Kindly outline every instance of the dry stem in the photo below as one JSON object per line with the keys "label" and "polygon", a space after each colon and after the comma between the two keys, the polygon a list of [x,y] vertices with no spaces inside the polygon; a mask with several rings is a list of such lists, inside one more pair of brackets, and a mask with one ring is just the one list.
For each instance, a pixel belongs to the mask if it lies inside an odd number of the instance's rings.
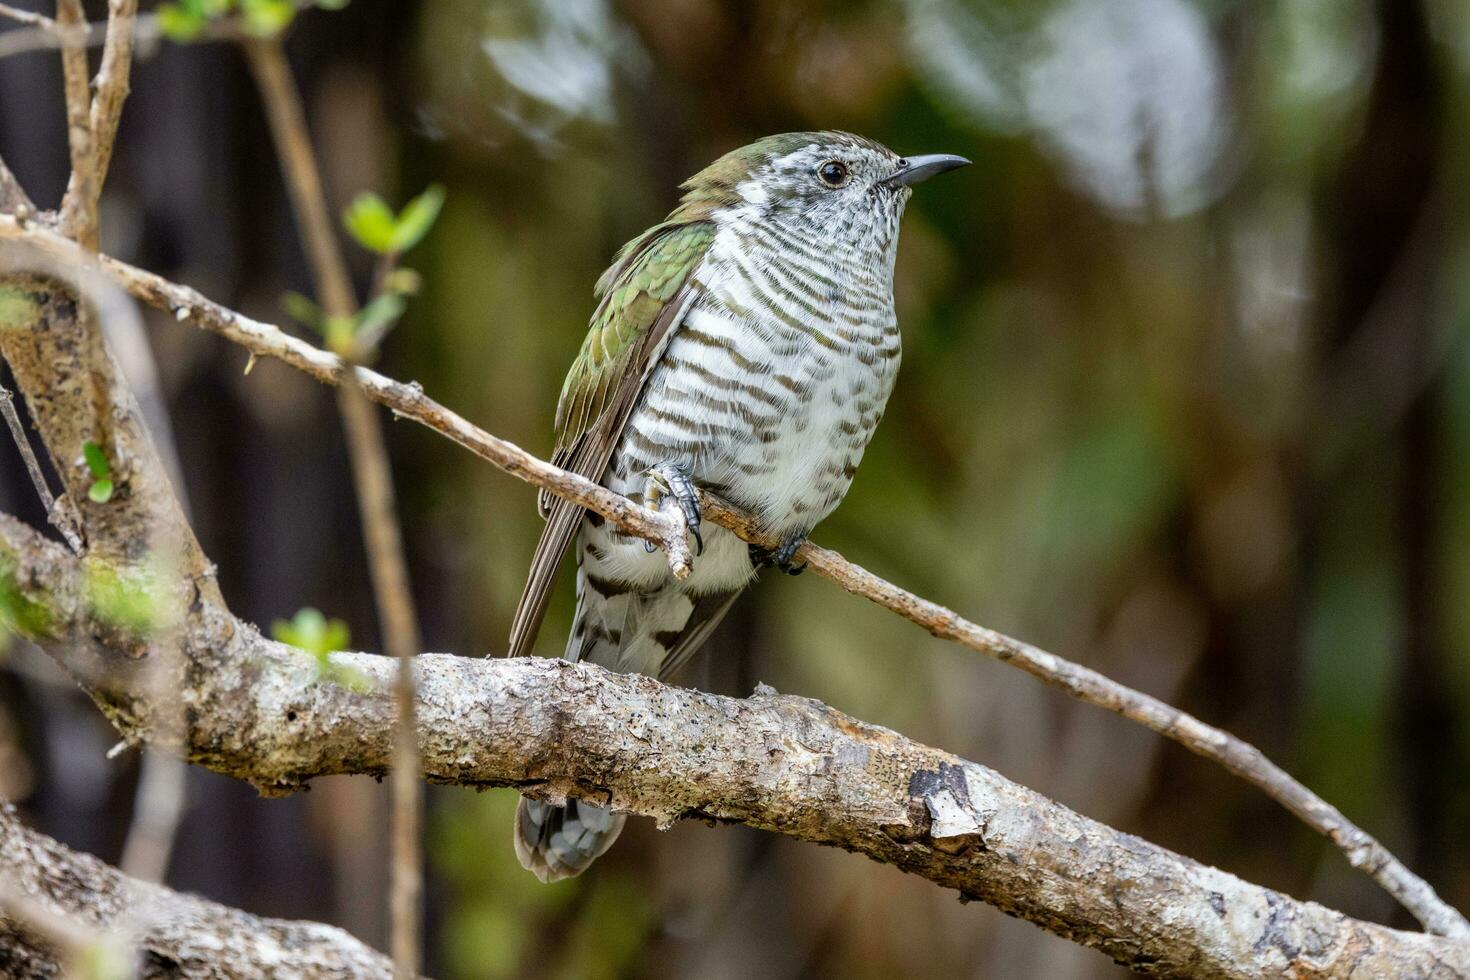
{"label": "dry stem", "polygon": [[[354,380],[350,362],[341,369],[338,403],[347,437],[375,599],[387,649],[401,664],[395,683],[397,714],[396,759],[390,782],[393,805],[390,912],[392,953],[398,977],[415,974],[419,960],[418,913],[422,883],[420,833],[422,804],[412,661],[421,646],[394,497],[391,470],[379,420]],[[319,294],[329,317],[351,317],[358,310],[346,264],[332,223],[300,97],[278,37],[246,39],[243,47],[263,100]],[[368,352],[356,350],[355,359]]]}

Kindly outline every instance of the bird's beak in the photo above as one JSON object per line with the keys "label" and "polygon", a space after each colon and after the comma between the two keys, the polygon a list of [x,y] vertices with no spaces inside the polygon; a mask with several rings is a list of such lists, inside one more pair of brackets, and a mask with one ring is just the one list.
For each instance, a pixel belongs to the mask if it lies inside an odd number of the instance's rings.
{"label": "bird's beak", "polygon": [[902,186],[912,186],[938,174],[969,165],[971,161],[961,156],[946,154],[930,154],[909,157],[900,161],[898,169],[891,175],[884,179],[885,183]]}

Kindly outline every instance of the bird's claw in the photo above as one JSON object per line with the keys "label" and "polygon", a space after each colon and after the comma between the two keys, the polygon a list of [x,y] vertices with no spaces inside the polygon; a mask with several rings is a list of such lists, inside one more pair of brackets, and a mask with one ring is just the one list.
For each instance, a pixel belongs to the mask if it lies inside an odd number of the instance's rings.
{"label": "bird's claw", "polygon": [[[695,542],[695,556],[702,555],[704,546],[700,529],[702,518],[697,491],[686,469],[672,463],[661,463],[647,470],[647,481],[644,493],[644,504],[655,510],[660,510],[664,498],[672,498],[680,508],[688,530]],[[645,550],[651,552],[655,550],[653,543],[645,541]]]}
{"label": "bird's claw", "polygon": [[792,560],[807,538],[806,532],[794,532],[785,536],[775,550],[752,544],[749,548],[752,563],[758,567],[773,566],[792,576],[801,574],[806,568],[806,564],[793,565]]}

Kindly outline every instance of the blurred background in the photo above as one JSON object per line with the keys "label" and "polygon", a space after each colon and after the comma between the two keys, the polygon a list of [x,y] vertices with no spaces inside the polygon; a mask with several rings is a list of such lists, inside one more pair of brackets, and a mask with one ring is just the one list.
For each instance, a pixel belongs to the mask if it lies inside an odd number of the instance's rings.
{"label": "blurred background", "polygon": [[[774,131],[843,127],[904,152],[960,152],[977,165],[919,189],[905,218],[896,283],[906,352],[897,391],[848,499],[814,536],[875,571],[989,625],[1094,667],[1248,739],[1381,839],[1460,908],[1470,905],[1470,197],[1470,8],[1453,0],[1050,0],[353,1],[345,10],[304,12],[288,40],[336,207],[368,189],[399,205],[433,181],[449,192],[439,224],[407,261],[425,280],[380,363],[490,430],[546,455],[559,385],[592,309],[591,286],[617,247],[673,207],[678,182],[724,151]],[[584,878],[546,888],[518,868],[508,839],[514,793],[430,788],[428,971],[447,977],[1116,976],[1105,958],[861,858],[740,829],[631,823],[619,845]],[[923,632],[817,578],[766,577],[741,602],[684,680],[735,696],[764,681],[984,763],[1086,814],[1264,884],[1376,921],[1413,925],[1371,881],[1264,796],[1169,742]],[[235,612],[264,626],[310,605],[347,622],[355,648],[379,649],[339,421],[327,390],[271,362],[243,376],[244,352],[150,312],[145,323],[195,525]],[[311,285],[259,104],[235,46],[144,43],[103,208],[104,248],[258,317],[286,323],[279,297]],[[246,785],[191,768],[167,882],[260,914],[328,920],[385,947],[385,788],[366,778],[323,780],[293,799],[262,800]],[[389,431],[427,647],[471,656],[500,655],[539,526],[531,489],[407,422]],[[115,734],[44,656],[13,640],[0,663],[0,790],[48,834],[117,862],[139,782],[137,754],[105,758]],[[43,207],[58,202],[68,167],[58,58],[0,35],[0,153]],[[0,509],[44,523],[12,445],[0,445]],[[571,604],[563,587],[538,649],[560,653]]]}

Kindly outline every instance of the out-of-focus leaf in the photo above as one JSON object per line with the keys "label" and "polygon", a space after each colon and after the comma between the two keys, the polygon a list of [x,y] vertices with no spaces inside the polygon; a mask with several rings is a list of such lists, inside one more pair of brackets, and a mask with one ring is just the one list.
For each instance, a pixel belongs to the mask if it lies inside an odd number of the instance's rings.
{"label": "out-of-focus leaf", "polygon": [[163,4],[156,10],[156,22],[161,33],[168,39],[177,43],[188,43],[198,39],[206,23],[206,19],[198,12],[187,10],[183,4]]}
{"label": "out-of-focus leaf", "polygon": [[100,479],[93,482],[89,490],[89,498],[99,504],[109,502],[114,490],[114,485],[111,479]]}
{"label": "out-of-focus leaf", "polygon": [[356,317],[348,316],[331,316],[326,319],[324,334],[328,348],[343,358],[355,354],[355,338],[357,327]]}
{"label": "out-of-focus leaf", "polygon": [[395,235],[397,220],[382,198],[371,192],[364,192],[355,197],[345,210],[343,216],[344,226],[359,244],[371,251],[381,254],[389,252]]}
{"label": "out-of-focus leaf", "polygon": [[299,610],[290,621],[278,619],[273,622],[271,632],[274,639],[289,644],[312,654],[319,659],[334,651],[345,649],[350,641],[350,635],[347,625],[343,620],[335,618],[329,620],[323,613],[313,607],[306,607]]}
{"label": "out-of-focus leaf", "polygon": [[388,251],[395,253],[405,252],[419,243],[432,227],[438,216],[445,200],[445,189],[437,184],[429,187],[406,205],[398,216],[389,243]]}
{"label": "out-of-focus leaf", "polygon": [[247,32],[259,37],[269,37],[277,35],[290,25],[296,14],[296,7],[288,0],[242,0],[242,7],[241,11]]}
{"label": "out-of-focus leaf", "polygon": [[299,293],[292,291],[284,294],[281,303],[284,310],[294,319],[322,335],[326,335],[326,316],[319,306],[311,299]]}
{"label": "out-of-focus leaf", "polygon": [[404,311],[406,304],[403,298],[396,293],[388,292],[377,297],[360,311],[357,318],[357,328],[359,332],[377,331],[389,325],[400,317]]}

